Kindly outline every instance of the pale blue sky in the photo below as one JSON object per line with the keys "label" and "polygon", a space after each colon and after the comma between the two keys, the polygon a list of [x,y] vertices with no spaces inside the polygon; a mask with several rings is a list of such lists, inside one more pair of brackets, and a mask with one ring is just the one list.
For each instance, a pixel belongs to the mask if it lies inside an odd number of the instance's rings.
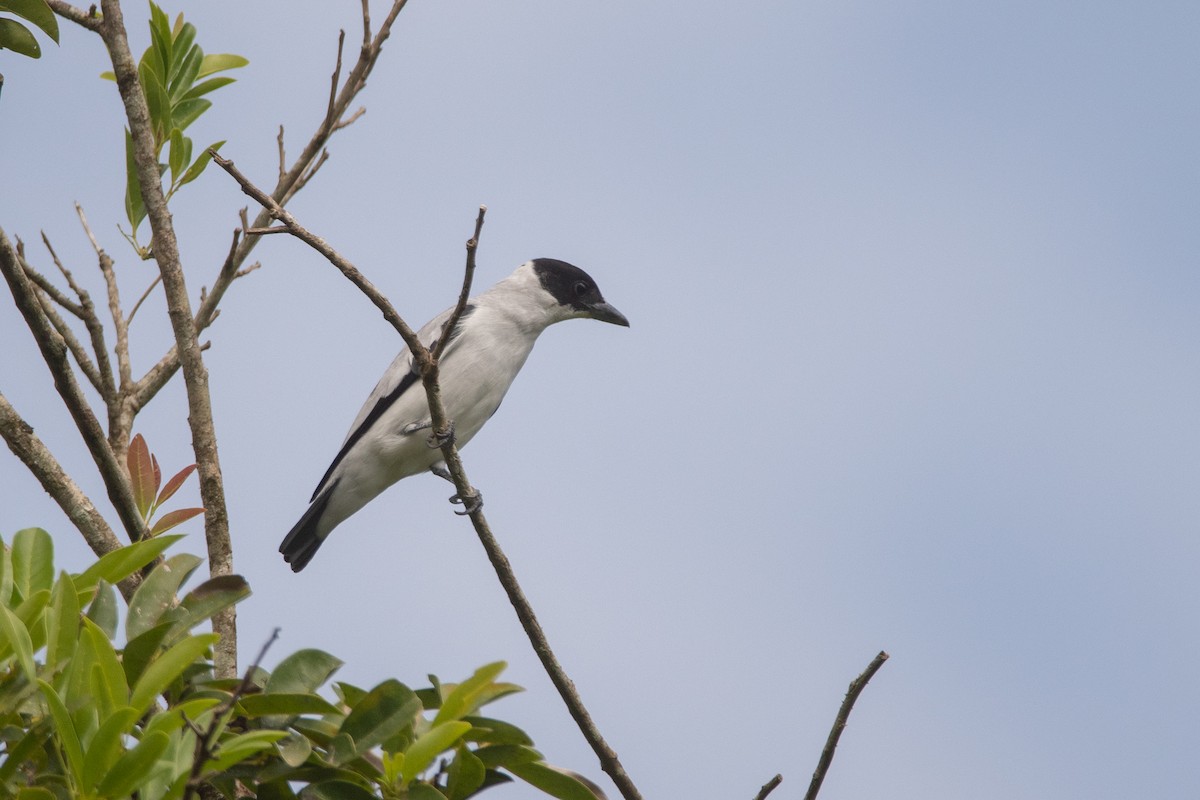
{"label": "pale blue sky", "polygon": [[[1200,654],[1200,421],[1200,6],[1190,3],[411,2],[362,97],[369,113],[333,141],[331,159],[291,209],[365,271],[415,325],[452,303],[476,205],[490,206],[480,254],[480,289],[532,256],[560,257],[586,268],[632,323],[630,330],[575,322],[548,330],[496,417],[464,452],[467,468],[560,656],[623,762],[649,798],[748,798],[776,771],[786,778],[774,797],[800,798],[847,684],[881,648],[893,655],[858,703],[822,798],[1184,798],[1200,794],[1194,669]],[[447,486],[430,477],[403,482],[342,526],[305,573],[292,575],[275,552],[399,342],[377,313],[342,277],[299,243],[274,236],[254,253],[264,267],[231,290],[207,352],[239,568],[256,591],[240,612],[243,658],[280,625],[275,655],[318,646],[348,661],[340,677],[367,686],[390,675],[418,685],[431,670],[449,681],[499,657],[528,692],[495,710],[526,728],[554,763],[603,777],[535,661],[468,525],[449,513]],[[78,199],[121,270],[128,305],[153,274],[123,247],[121,116],[98,41],[69,26],[40,62],[0,59],[0,224],[47,267],[36,240],[43,228],[78,274],[96,278],[71,205]],[[183,3],[207,52],[241,52],[253,62],[191,131],[198,144],[228,138],[224,153],[261,184],[272,183],[278,123],[295,153],[323,112],[338,27],[356,42],[358,2]],[[11,305],[0,312],[0,387],[100,502],[104,496]],[[215,169],[174,203],[193,295],[216,274],[244,197]],[[71,528],[12,457],[0,457],[0,531],[41,524],[60,536],[67,565],[86,563]],[[165,466],[189,459],[181,389],[176,384],[139,421]],[[142,370],[162,353],[168,334],[157,294],[135,324],[135,359]],[[126,6],[139,48],[147,40],[140,5]],[[520,787],[494,792],[496,799],[533,797]]]}

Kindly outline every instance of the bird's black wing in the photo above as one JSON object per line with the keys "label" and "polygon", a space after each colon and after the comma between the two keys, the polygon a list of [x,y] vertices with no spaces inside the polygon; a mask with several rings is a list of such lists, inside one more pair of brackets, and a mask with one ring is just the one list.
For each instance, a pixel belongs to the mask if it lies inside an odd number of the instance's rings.
{"label": "bird's black wing", "polygon": [[[409,348],[406,346],[392,362],[364,404],[351,427],[343,444],[314,491],[310,503],[316,500],[345,456],[396,401],[420,382]],[[430,349],[436,346],[437,338],[453,310],[447,310],[433,319],[418,331],[418,339]],[[453,351],[450,346],[461,333],[465,321],[474,310],[475,306],[468,304],[450,334],[450,338],[442,355],[444,361]]]}

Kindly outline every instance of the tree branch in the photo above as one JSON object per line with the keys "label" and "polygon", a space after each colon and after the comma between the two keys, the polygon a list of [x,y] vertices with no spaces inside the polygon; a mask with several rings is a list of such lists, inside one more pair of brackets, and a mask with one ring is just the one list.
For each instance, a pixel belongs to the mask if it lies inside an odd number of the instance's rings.
{"label": "tree branch", "polygon": [[[79,531],[93,552],[99,557],[121,547],[120,541],[91,501],[63,469],[58,461],[6,398],[0,392],[0,434],[14,455],[24,464]],[[141,581],[141,575],[136,573],[119,585],[123,595],[128,600]]]}
{"label": "tree branch", "polygon": [[874,675],[889,657],[886,652],[881,651],[858,677],[852,681],[842,703],[819,760],[817,768],[812,777],[809,788],[805,796],[805,800],[815,800],[830,766],[840,737],[847,723],[848,717],[859,695]]}
{"label": "tree branch", "polygon": [[[269,215],[279,221],[294,236],[314,248],[363,292],[394,327],[408,346],[425,385],[433,430],[440,441],[444,459],[460,497],[465,499],[477,494],[471,486],[452,438],[446,434],[450,426],[438,389],[436,363],[433,356],[385,297],[349,262],[322,238],[310,232],[272,198],[247,179],[232,162],[211,151],[212,159],[237,181],[245,193],[261,204]],[[528,600],[521,589],[510,564],[491,531],[480,504],[468,515],[534,649],[580,730],[598,757],[603,767],[626,800],[641,800],[641,795],[620,763],[616,753],[603,738],[569,678],[555,656]],[[463,292],[469,292],[475,254],[486,208],[481,206],[476,222],[475,235],[467,244],[467,268]],[[461,293],[456,311],[460,314],[467,301]]]}
{"label": "tree branch", "polygon": [[96,13],[96,8],[94,4],[86,11],[61,0],[47,0],[48,5],[56,14],[89,30],[98,31],[102,21]]}
{"label": "tree branch", "polygon": [[[162,276],[168,312],[184,377],[188,406],[188,418],[200,481],[210,573],[213,577],[232,574],[232,549],[229,534],[229,523],[212,414],[207,372],[201,352],[172,220],[163,193],[148,108],[139,82],[137,66],[129,47],[121,9],[118,0],[103,0],[103,22],[99,30],[110,57],[128,121],[138,182],[153,235],[154,256]],[[213,653],[217,677],[236,677],[236,620],[234,608],[230,608],[213,617],[213,629],[221,636]]]}
{"label": "tree branch", "polygon": [[760,788],[759,792],[755,796],[754,800],[765,800],[772,791],[779,786],[783,779],[781,775],[777,774],[770,780]]}
{"label": "tree branch", "polygon": [[62,339],[47,322],[33,287],[28,280],[16,254],[4,232],[0,229],[0,266],[16,303],[37,343],[43,357],[52,374],[56,388],[62,398],[95,462],[107,489],[108,496],[132,541],[139,541],[145,535],[145,524],[138,513],[126,472],[111,448],[105,434],[82,393],[66,356],[66,347]]}

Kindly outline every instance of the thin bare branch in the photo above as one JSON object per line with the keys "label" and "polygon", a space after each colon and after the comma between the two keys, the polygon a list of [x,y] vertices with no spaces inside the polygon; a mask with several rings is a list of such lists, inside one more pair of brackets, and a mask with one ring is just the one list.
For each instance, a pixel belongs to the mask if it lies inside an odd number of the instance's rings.
{"label": "thin bare branch", "polygon": [[770,780],[760,788],[759,792],[755,796],[754,800],[765,800],[783,780],[781,775],[777,774]]}
{"label": "thin bare branch", "polygon": [[95,4],[86,11],[61,0],[47,0],[49,6],[56,14],[89,30],[98,31],[102,20],[97,14]]}
{"label": "thin bare branch", "polygon": [[18,308],[31,332],[52,375],[57,390],[73,419],[104,481],[108,495],[132,541],[139,541],[145,533],[145,525],[137,511],[126,472],[109,445],[104,433],[76,380],[66,355],[67,349],[61,337],[55,332],[43,313],[33,285],[29,282],[6,235],[0,229],[0,266]]}
{"label": "thin bare branch", "polygon": [[[284,126],[280,124],[277,139],[278,159],[279,163],[278,168],[278,180],[282,180],[286,173],[286,159],[284,143]],[[245,218],[245,209],[243,209],[242,217],[243,229],[249,226]]]}
{"label": "thin bare branch", "polygon": [[291,233],[291,230],[285,226],[273,226],[275,227],[256,228],[252,228],[246,231],[247,236],[259,236],[286,233]]}
{"label": "thin bare branch", "polygon": [[203,769],[205,764],[218,755],[217,738],[228,722],[229,716],[238,702],[253,686],[254,677],[269,649],[279,637],[280,629],[275,628],[233,692],[220,706],[213,710],[208,729],[202,732],[186,715],[184,719],[196,734],[195,752],[191,769],[182,800],[190,800],[200,792],[203,781]]}
{"label": "thin bare branch", "polygon": [[[77,318],[83,320],[84,312],[82,305],[71,300],[48,279],[31,266],[26,259],[22,242],[18,238],[17,245],[17,252],[22,261],[28,277],[57,304]],[[72,274],[65,268],[43,230],[41,234],[43,243],[50,255],[53,262],[68,283],[69,287],[74,291],[77,297],[81,295],[82,291],[75,283]]]}
{"label": "thin bare branch", "polygon": [[126,324],[130,326],[137,312],[145,301],[162,280],[161,274],[158,274],[152,281],[143,293],[135,303],[126,318]]}
{"label": "thin bare branch", "polygon": [[[131,365],[129,349],[128,325],[121,308],[120,296],[113,262],[97,240],[88,222],[82,206],[76,202],[75,207],[82,227],[93,247],[106,288],[109,312],[113,322],[116,340],[114,350],[117,361],[117,385],[124,391],[131,380]],[[125,438],[117,436],[123,451]],[[110,440],[115,432],[110,431]]]}
{"label": "thin bare branch", "polygon": [[342,60],[345,35],[345,29],[340,29],[339,33],[335,66],[331,79],[326,115],[323,126],[331,129],[336,121],[334,117],[336,99],[342,66]]}
{"label": "thin bare branch", "polygon": [[889,657],[886,652],[881,651],[858,677],[852,681],[835,720],[805,796],[805,800],[815,800],[830,766],[840,737],[847,723],[848,717],[856,701],[866,685]]}
{"label": "thin bare branch", "polygon": [[340,130],[349,126],[366,113],[366,107],[359,107],[351,116],[340,121],[334,126],[334,131]]}
{"label": "thin bare branch", "polygon": [[65,320],[58,312],[53,301],[45,292],[37,291],[35,293],[42,309],[43,313],[74,358],[81,371],[97,392],[103,394],[104,386],[96,366],[92,361],[88,353]]}

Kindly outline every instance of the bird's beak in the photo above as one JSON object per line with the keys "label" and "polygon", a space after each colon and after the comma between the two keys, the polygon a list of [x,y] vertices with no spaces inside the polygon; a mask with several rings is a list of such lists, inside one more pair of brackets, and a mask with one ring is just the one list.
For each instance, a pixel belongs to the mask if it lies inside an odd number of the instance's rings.
{"label": "bird's beak", "polygon": [[596,320],[626,327],[629,327],[630,323],[624,315],[613,306],[607,302],[600,302],[587,306],[587,316]]}

